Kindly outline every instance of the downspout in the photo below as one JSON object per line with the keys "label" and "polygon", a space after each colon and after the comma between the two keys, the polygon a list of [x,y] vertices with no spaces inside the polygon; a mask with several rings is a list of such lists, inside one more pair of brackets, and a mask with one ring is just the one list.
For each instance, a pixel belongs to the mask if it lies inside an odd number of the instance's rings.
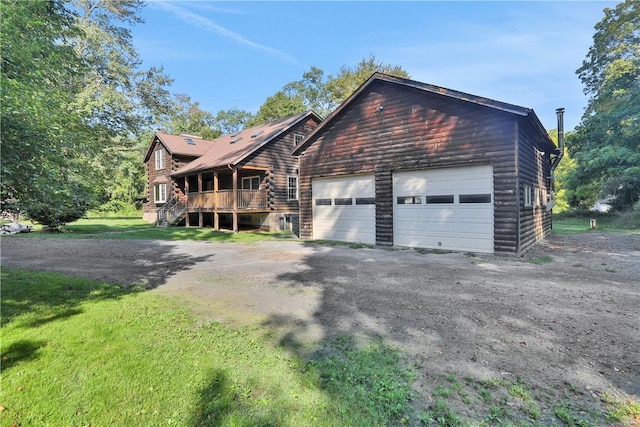
{"label": "downspout", "polygon": [[521,216],[520,201],[521,190],[520,186],[519,163],[519,128],[518,123],[516,120],[514,123],[515,144],[514,142],[515,167],[516,187],[516,231],[516,256],[520,256],[521,234],[521,221],[520,214]]}

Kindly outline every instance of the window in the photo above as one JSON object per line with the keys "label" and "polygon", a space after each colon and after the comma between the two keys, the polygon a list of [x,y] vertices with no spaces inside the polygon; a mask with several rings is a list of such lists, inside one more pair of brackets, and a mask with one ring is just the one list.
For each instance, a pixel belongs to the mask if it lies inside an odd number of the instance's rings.
{"label": "window", "polygon": [[399,196],[401,197],[397,197],[397,203],[398,205],[403,204],[421,204],[421,196]]}
{"label": "window", "polygon": [[200,191],[199,186],[198,176],[196,175],[189,175],[187,177],[188,193],[197,193]]}
{"label": "window", "polygon": [[214,189],[214,176],[212,173],[202,174],[202,191],[213,191]]}
{"label": "window", "polygon": [[331,199],[316,199],[315,202],[316,206],[330,206],[331,204]]}
{"label": "window", "polygon": [[165,150],[162,148],[155,151],[155,169],[157,170],[161,170],[165,168]]}
{"label": "window", "polygon": [[548,194],[547,196],[547,191],[545,188],[541,188],[539,192],[539,205],[542,206],[546,206],[547,204]]}
{"label": "window", "polygon": [[491,203],[491,194],[468,194],[466,195],[459,195],[459,203]]}
{"label": "window", "polygon": [[532,195],[533,191],[532,190],[532,186],[528,185],[524,185],[523,191],[524,195],[524,207],[532,207]]}
{"label": "window", "polygon": [[304,135],[300,134],[294,134],[294,145],[296,146],[304,139]]}
{"label": "window", "polygon": [[166,193],[166,184],[156,184],[154,187],[154,199],[155,203],[165,203],[166,201],[167,194]]}
{"label": "window", "polygon": [[288,176],[287,181],[287,199],[290,200],[298,200],[298,178],[295,176]]}
{"label": "window", "polygon": [[343,205],[341,206],[348,205],[352,205],[353,203],[352,198],[338,198],[334,199],[335,206]]}
{"label": "window", "polygon": [[252,176],[250,177],[246,177],[242,178],[242,189],[245,190],[258,190],[260,185],[260,177],[258,176]]}
{"label": "window", "polygon": [[453,204],[454,202],[454,196],[452,195],[438,195],[436,196],[426,196],[426,204]]}
{"label": "window", "polygon": [[375,205],[375,198],[373,197],[365,197],[361,198],[356,198],[356,205]]}
{"label": "window", "polygon": [[534,206],[540,206],[540,191],[538,187],[534,187],[533,198],[533,202]]}

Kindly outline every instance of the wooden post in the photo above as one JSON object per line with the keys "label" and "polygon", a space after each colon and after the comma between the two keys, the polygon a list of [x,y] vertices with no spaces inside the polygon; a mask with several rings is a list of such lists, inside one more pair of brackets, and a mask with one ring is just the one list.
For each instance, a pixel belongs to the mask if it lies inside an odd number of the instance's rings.
{"label": "wooden post", "polygon": [[237,168],[234,168],[233,173],[233,228],[233,232],[236,233],[239,231],[238,226],[238,200],[237,202],[238,194],[238,173]]}
{"label": "wooden post", "polygon": [[212,206],[214,211],[214,230],[218,231],[219,229],[219,215],[217,211],[217,200],[219,188],[218,174],[216,170],[212,173],[214,174],[213,181],[214,196],[213,201],[214,205]]}

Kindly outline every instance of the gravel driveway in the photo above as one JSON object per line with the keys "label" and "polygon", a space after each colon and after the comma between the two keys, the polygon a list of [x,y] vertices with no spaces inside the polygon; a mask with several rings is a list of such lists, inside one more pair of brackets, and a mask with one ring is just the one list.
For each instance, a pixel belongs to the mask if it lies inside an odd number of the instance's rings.
{"label": "gravel driveway", "polygon": [[241,324],[272,325],[284,340],[308,344],[343,334],[361,337],[380,336],[404,349],[419,370],[416,388],[426,390],[433,379],[449,371],[476,378],[519,377],[548,389],[567,382],[588,395],[589,390],[615,390],[640,397],[640,235],[589,233],[577,235],[555,235],[520,258],[466,254],[326,246],[292,240],[272,241],[250,244],[83,239],[51,239],[4,237],[1,242],[2,266],[52,271],[122,283],[142,283],[152,291],[184,298],[205,321],[215,320]]}

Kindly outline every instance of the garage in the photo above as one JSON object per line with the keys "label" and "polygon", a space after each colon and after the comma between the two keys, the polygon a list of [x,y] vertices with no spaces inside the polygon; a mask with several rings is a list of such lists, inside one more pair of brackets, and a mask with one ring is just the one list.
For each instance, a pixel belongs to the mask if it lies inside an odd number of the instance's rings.
{"label": "garage", "polygon": [[395,172],[393,178],[394,210],[393,233],[395,245],[402,246],[449,250],[494,253],[494,243],[493,170],[492,166],[483,165],[448,168]]}
{"label": "garage", "polygon": [[312,183],[313,229],[313,239],[330,240],[375,244],[375,181],[373,175],[357,175],[326,178],[313,178]]}

